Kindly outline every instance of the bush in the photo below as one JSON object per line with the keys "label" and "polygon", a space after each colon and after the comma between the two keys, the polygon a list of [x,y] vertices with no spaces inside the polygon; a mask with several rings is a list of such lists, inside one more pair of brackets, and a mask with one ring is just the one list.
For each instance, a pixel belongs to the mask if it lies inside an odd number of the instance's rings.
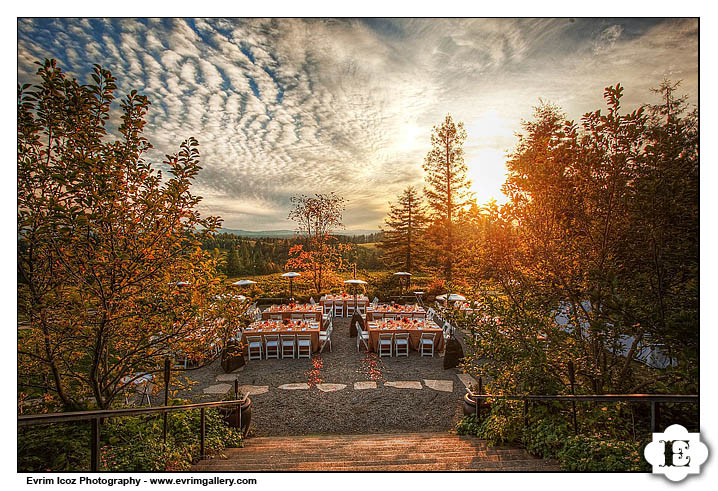
{"label": "bush", "polygon": [[557,453],[563,470],[572,471],[594,471],[605,472],[628,471],[650,471],[650,466],[642,457],[642,445],[638,442],[628,442],[602,439],[595,436],[579,436],[570,436],[565,442],[562,449]]}
{"label": "bush", "polygon": [[[198,410],[168,413],[167,444],[163,445],[162,436],[163,421],[161,416],[144,416],[107,419],[101,427],[102,446],[100,450],[100,469],[119,472],[154,471],[180,471],[189,469],[193,460],[199,457],[200,433],[200,414]],[[58,424],[21,429],[18,434],[18,471],[24,472],[57,471],[79,471],[88,469],[90,456],[89,443],[89,423],[79,424]],[[216,409],[207,409],[206,414],[206,429],[205,446],[207,454],[215,453],[227,447],[242,447],[241,430],[228,427]]]}
{"label": "bush", "polygon": [[488,415],[481,421],[476,435],[493,445],[514,444],[520,443],[523,426],[519,404],[511,402],[495,400],[491,402],[491,409]]}
{"label": "bush", "polygon": [[528,453],[541,458],[558,460],[563,470],[570,471],[597,471],[601,472],[642,471],[650,471],[650,467],[642,456],[642,444],[628,439],[612,438],[606,434],[596,433],[590,436],[573,436],[568,420],[557,408],[546,405],[535,407],[529,412],[529,425],[524,429],[520,409],[504,402],[493,401],[490,413],[479,422],[474,415],[462,418],[456,426],[456,433],[460,435],[474,435],[486,440],[492,445],[511,444],[522,443]]}
{"label": "bush", "polygon": [[72,471],[87,468],[89,464],[90,454],[90,437],[89,422],[56,424],[25,427],[20,427],[17,434],[18,452],[18,472]]}
{"label": "bush", "polygon": [[479,428],[480,425],[475,415],[463,417],[457,424],[455,430],[458,435],[470,435],[477,436]]}
{"label": "bush", "polygon": [[559,453],[562,449],[570,433],[570,431],[567,423],[556,419],[544,419],[531,424],[523,433],[523,442],[526,449],[530,454],[540,457],[550,459],[556,459]]}

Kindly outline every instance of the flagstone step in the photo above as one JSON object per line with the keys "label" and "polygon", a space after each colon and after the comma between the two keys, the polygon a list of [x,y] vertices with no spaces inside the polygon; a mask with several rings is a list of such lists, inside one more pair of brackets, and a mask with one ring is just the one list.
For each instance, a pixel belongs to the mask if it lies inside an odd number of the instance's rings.
{"label": "flagstone step", "polygon": [[554,471],[559,469],[556,463],[532,457],[522,449],[506,447],[489,447],[486,442],[475,437],[457,435],[446,433],[408,433],[402,434],[324,435],[281,437],[263,437],[246,439],[244,448],[227,449],[222,452],[223,456],[201,461],[192,468],[197,471],[375,471],[439,471],[443,470],[530,471]]}

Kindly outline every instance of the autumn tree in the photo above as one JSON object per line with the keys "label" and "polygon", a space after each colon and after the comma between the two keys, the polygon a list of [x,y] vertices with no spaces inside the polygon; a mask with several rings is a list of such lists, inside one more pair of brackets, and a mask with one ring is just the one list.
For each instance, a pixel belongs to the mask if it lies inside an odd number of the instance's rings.
{"label": "autumn tree", "polygon": [[443,260],[443,274],[446,281],[451,283],[454,267],[454,255],[456,244],[454,229],[458,211],[465,206],[471,194],[469,190],[470,182],[466,176],[467,168],[464,162],[463,145],[467,136],[462,122],[455,123],[450,115],[447,115],[443,123],[433,128],[431,139],[432,148],[428,153],[423,164],[427,186],[425,193],[433,220],[428,232],[434,239],[434,254]]}
{"label": "autumn tree", "polygon": [[[497,293],[484,297],[488,319],[502,319],[492,330],[504,341],[480,344],[475,352],[506,361],[515,356],[514,368],[501,368],[514,374],[511,388],[518,390],[525,384],[554,388],[564,382],[569,360],[576,366],[577,383],[581,391],[589,392],[658,390],[680,382],[687,391],[695,390],[696,372],[685,368],[695,367],[698,326],[697,291],[698,170],[697,159],[697,131],[693,115],[681,119],[681,105],[664,86],[661,92],[666,104],[624,112],[621,103],[623,89],[620,85],[605,88],[606,112],[599,110],[585,114],[580,126],[568,120],[556,106],[541,104],[532,121],[526,122],[517,147],[507,160],[508,176],[503,189],[510,202],[490,210],[486,226],[486,238],[472,265],[480,280],[494,283]],[[635,369],[643,348],[662,344],[679,364],[647,379],[635,375]],[[546,336],[551,349],[541,354],[536,336]],[[473,339],[492,339],[491,332],[483,332]],[[543,385],[529,377],[545,376]],[[506,358],[492,350],[506,348]],[[478,323],[491,331],[492,322]],[[514,380],[525,369],[524,381]],[[677,370],[690,376],[673,375]]]}
{"label": "autumn tree", "polygon": [[191,185],[200,170],[197,142],[193,137],[180,144],[179,152],[165,157],[166,176],[142,157],[153,146],[142,136],[150,101],[134,91],[119,101],[120,119],[116,132],[108,131],[116,84],[110,72],[95,65],[91,73],[93,82],[84,86],[69,77],[51,60],[46,60],[38,69],[39,84],[18,87],[18,311],[20,321],[28,324],[18,342],[19,385],[22,390],[34,390],[57,398],[64,407],[82,407],[89,397],[100,408],[106,408],[142,373],[159,373],[165,356],[204,358],[212,343],[222,343],[236,327],[242,308],[229,298],[217,299],[220,289],[216,257],[200,248],[200,239],[219,226],[218,217],[202,217],[196,209],[201,199],[191,193]]}
{"label": "autumn tree", "polygon": [[383,228],[383,239],[380,246],[384,253],[383,261],[392,268],[400,268],[407,272],[412,272],[420,266],[425,255],[423,235],[427,221],[422,200],[418,192],[413,186],[408,186],[394,204],[390,203],[390,210],[385,222],[386,228]]}
{"label": "autumn tree", "polygon": [[290,198],[294,206],[287,217],[297,223],[297,233],[306,239],[305,243],[298,244],[290,248],[286,269],[292,269],[309,272],[316,293],[320,294],[327,281],[332,279],[335,272],[342,267],[343,261],[344,246],[338,242],[332,234],[336,229],[343,227],[342,220],[342,214],[345,208],[345,199],[333,193],[326,194],[316,194],[312,197],[303,195]]}

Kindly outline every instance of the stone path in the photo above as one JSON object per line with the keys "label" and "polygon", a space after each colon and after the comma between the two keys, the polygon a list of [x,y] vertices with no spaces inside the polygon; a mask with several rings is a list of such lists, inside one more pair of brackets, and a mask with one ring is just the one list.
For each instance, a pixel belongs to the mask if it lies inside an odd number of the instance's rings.
{"label": "stone path", "polygon": [[561,470],[555,462],[534,458],[521,449],[502,447],[488,447],[487,442],[471,436],[459,436],[447,433],[404,433],[398,434],[299,436],[281,437],[262,437],[246,439],[244,448],[225,449],[220,457],[201,461],[193,467],[192,471],[228,472],[279,471],[524,471],[536,472]]}
{"label": "stone path", "polygon": [[[247,360],[246,365],[234,372],[225,375],[218,360],[212,364],[178,373],[179,380],[190,380],[176,397],[196,402],[219,400],[227,393],[233,394],[234,384],[238,383],[242,392],[252,397],[252,433],[255,437],[315,435],[379,434],[422,431],[445,432],[452,430],[463,415],[462,402],[465,386],[456,377],[460,369],[443,369],[443,358],[438,354],[434,357],[422,357],[412,350],[408,357],[380,357],[363,349],[357,353],[356,338],[349,337],[349,319],[335,319],[332,351],[314,354],[311,359]],[[155,403],[161,403],[161,398],[155,397]]]}
{"label": "stone path", "polygon": [[[446,392],[453,392],[453,382],[449,380],[438,380],[424,379],[424,385],[428,388],[439,391]],[[409,389],[420,390],[424,388],[420,381],[387,381],[382,384],[386,387],[391,387],[399,389]],[[243,385],[239,387],[241,393],[251,396],[258,395],[266,393],[270,390],[270,386]],[[211,385],[203,389],[204,393],[216,395],[225,394],[234,387],[227,383],[218,383],[220,384]],[[348,384],[332,383],[319,383],[315,385],[318,390],[322,392],[335,392],[347,388]],[[311,386],[307,383],[289,383],[278,386],[277,389],[284,390],[310,390]],[[377,383],[373,381],[360,381],[353,384],[354,390],[370,390],[378,388]],[[236,380],[236,376],[229,374],[223,374],[216,377],[217,381],[232,381]]]}

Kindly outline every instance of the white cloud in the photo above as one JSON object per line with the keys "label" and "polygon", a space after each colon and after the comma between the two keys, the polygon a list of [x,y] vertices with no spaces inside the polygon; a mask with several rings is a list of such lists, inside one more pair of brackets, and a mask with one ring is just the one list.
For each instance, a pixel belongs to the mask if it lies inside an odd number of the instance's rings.
{"label": "white cloud", "polygon": [[634,20],[613,21],[609,26],[599,20],[537,19],[400,19],[380,20],[238,19],[58,20],[22,19],[18,21],[18,79],[30,80],[34,60],[55,57],[73,74],[85,74],[93,62],[110,69],[117,78],[121,94],[135,88],[144,92],[152,103],[145,135],[156,145],[150,157],[158,162],[191,135],[199,140],[203,168],[195,189],[203,197],[203,211],[222,215],[228,228],[262,229],[291,227],[286,218],[291,194],[336,191],[350,199],[344,222],[351,228],[377,228],[382,222],[388,205],[407,185],[423,186],[421,165],[428,149],[431,130],[449,112],[467,127],[466,159],[479,201],[500,196],[504,154],[515,142],[513,134],[542,97],[562,105],[570,117],[578,119],[583,112],[601,107],[604,86],[620,82],[627,87],[624,108],[650,100],[649,87],[657,85],[665,76],[684,79],[683,88],[694,100],[697,93],[697,22],[693,20],[639,22]]}

